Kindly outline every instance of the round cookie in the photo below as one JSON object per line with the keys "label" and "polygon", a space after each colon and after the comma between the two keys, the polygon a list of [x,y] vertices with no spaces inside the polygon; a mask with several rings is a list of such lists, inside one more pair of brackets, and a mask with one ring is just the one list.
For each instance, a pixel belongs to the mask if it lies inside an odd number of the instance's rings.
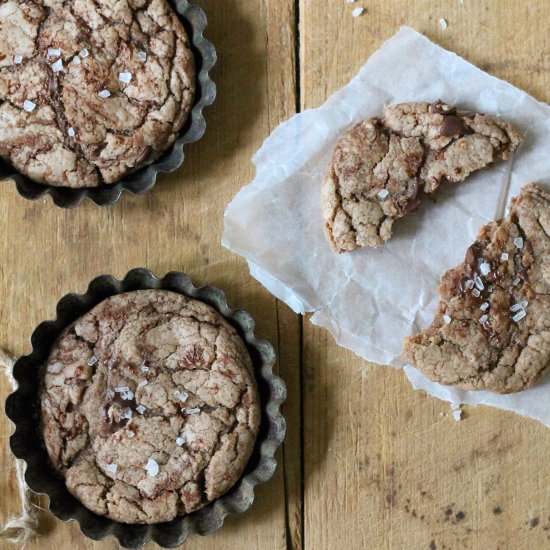
{"label": "round cookie", "polygon": [[210,306],[169,291],[145,290],[113,296],[95,307],[63,332],[54,345],[47,363],[41,397],[42,422],[45,444],[52,463],[65,479],[68,490],[93,512],[124,523],[159,523],[198,510],[225,493],[240,477],[250,457],[259,428],[261,411],[250,357],[243,342],[234,329]]}
{"label": "round cookie", "polygon": [[0,157],[10,162],[19,172],[40,183],[77,188],[99,186],[116,182],[129,173],[158,159],[174,142],[188,117],[195,91],[195,64],[188,37],[179,19],[165,0],[125,0],[114,4],[105,0],[86,2],[75,0],[8,0],[0,5],[0,146]]}

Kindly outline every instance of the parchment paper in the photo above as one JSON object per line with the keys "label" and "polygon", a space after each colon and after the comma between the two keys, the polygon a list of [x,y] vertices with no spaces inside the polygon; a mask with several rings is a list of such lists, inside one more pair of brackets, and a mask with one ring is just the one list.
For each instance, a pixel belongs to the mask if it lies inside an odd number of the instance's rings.
{"label": "parchment paper", "polygon": [[[441,274],[461,262],[482,225],[503,215],[511,197],[518,194],[522,185],[530,181],[542,183],[550,178],[550,107],[537,101],[522,91],[483,72],[455,54],[444,50],[410,28],[404,27],[373,55],[350,83],[336,93],[319,109],[303,112],[280,125],[264,143],[253,159],[257,167],[256,179],[239,192],[226,210],[223,245],[248,259],[252,275],[297,313],[314,312],[312,322],[327,328],[341,345],[370,361],[399,367],[403,338],[429,325],[439,302],[436,290]],[[439,99],[472,110],[503,116],[524,133],[526,139],[511,162],[500,163],[469,178],[464,184],[445,184],[438,193],[435,205],[426,200],[419,212],[395,223],[393,238],[383,248],[362,250],[338,255],[331,250],[324,236],[320,204],[321,183],[338,138],[357,121],[380,114],[386,104],[413,100],[432,102]],[[434,396],[456,403],[485,404],[513,411],[539,420],[550,428],[550,376],[533,389],[511,396],[500,396],[485,392],[465,392],[431,383],[412,367],[407,367],[406,372],[415,387],[424,389]]]}

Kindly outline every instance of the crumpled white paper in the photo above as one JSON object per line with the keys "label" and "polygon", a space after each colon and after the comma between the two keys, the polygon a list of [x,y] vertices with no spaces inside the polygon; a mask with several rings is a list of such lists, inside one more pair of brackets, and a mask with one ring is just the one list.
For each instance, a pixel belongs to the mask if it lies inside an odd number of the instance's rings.
{"label": "crumpled white paper", "polygon": [[[522,91],[483,72],[455,54],[443,49],[412,29],[404,27],[373,55],[350,83],[330,97],[321,108],[300,113],[279,126],[252,159],[258,168],[255,180],[239,192],[226,210],[223,245],[248,259],[252,275],[297,313],[315,312],[311,322],[327,328],[341,345],[372,362],[399,366],[403,338],[431,324],[439,299],[436,290],[440,277],[445,271],[461,262],[482,225],[503,215],[511,197],[518,194],[522,185],[530,181],[542,182],[550,177],[550,107],[537,101]],[[339,255],[333,252],[325,239],[320,204],[321,183],[338,138],[357,121],[380,114],[386,105],[406,101],[434,101],[439,99],[466,109],[503,116],[525,134],[525,140],[512,162],[500,163],[471,177],[464,183],[444,185],[437,195],[435,205],[426,199],[419,212],[394,223],[394,238],[380,249],[367,249]],[[415,388],[423,388],[433,396],[456,403],[487,404],[537,419],[550,428],[550,376],[533,389],[513,395],[502,396],[485,392],[466,392],[430,382],[411,366],[405,369]]]}

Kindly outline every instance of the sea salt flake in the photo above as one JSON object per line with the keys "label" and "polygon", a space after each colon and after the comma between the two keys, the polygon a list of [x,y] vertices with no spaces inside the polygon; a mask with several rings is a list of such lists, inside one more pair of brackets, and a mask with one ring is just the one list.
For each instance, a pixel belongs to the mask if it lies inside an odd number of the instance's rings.
{"label": "sea salt flake", "polygon": [[200,413],[200,408],[196,407],[196,408],[187,409],[187,414],[192,415],[192,414],[196,414]]}
{"label": "sea salt flake", "polygon": [[527,315],[525,311],[523,310],[521,310],[512,318],[514,322],[518,323],[521,320]]}
{"label": "sea salt flake", "polygon": [[446,19],[442,18],[439,20],[439,24],[442,30],[446,30],[448,27],[448,23]]}
{"label": "sea salt flake", "polygon": [[102,98],[105,99],[109,97],[110,97],[111,93],[107,89],[103,89],[105,90],[100,91],[98,95]]}
{"label": "sea salt flake", "polygon": [[13,63],[16,64],[21,64],[23,60],[23,56],[21,55],[15,55],[13,58]]}
{"label": "sea salt flake", "polygon": [[74,57],[73,58],[72,63],[76,65],[80,65],[81,63],[80,57],[77,55]]}
{"label": "sea salt flake", "polygon": [[474,282],[473,280],[468,280],[467,282],[466,280],[465,286],[467,289],[471,289],[473,288],[475,283]]}
{"label": "sea salt flake", "polygon": [[143,364],[140,368],[142,372],[149,372],[149,367],[147,367],[147,366]]}
{"label": "sea salt flake", "polygon": [[129,420],[131,419],[133,415],[132,411],[130,407],[127,407],[124,411],[124,418]]}
{"label": "sea salt flake", "polygon": [[483,283],[480,277],[478,275],[475,279],[475,285],[479,290],[483,290],[485,288]]}
{"label": "sea salt flake", "polygon": [[482,324],[488,323],[487,322],[489,318],[488,315],[484,315],[479,319],[479,323]]}
{"label": "sea salt flake", "polygon": [[480,270],[482,274],[483,275],[485,276],[489,274],[491,270],[491,267],[489,263],[485,262],[480,265]]}
{"label": "sea salt flake", "polygon": [[176,440],[176,444],[181,447],[186,441],[186,439],[185,434],[181,434]]}
{"label": "sea salt flake", "polygon": [[129,391],[129,387],[125,386],[114,387],[114,391],[118,393],[125,392]]}
{"label": "sea salt flake", "polygon": [[524,245],[524,242],[522,237],[517,237],[519,238],[514,239],[514,243],[517,249],[522,249]]}
{"label": "sea salt flake", "polygon": [[457,410],[453,412],[453,416],[456,422],[457,421],[461,421],[462,417],[462,410]]}
{"label": "sea salt flake", "polygon": [[146,408],[146,407],[141,404],[140,405],[136,407],[136,411],[140,414],[143,414],[145,412]]}
{"label": "sea salt flake", "polygon": [[[89,359],[89,360],[87,364],[91,367],[91,366],[95,365],[98,361],[97,357],[93,356]],[[71,136],[72,137],[70,132],[71,128],[69,128],[69,136]],[[74,132],[74,130],[72,131]],[[73,134],[74,137],[74,133]]]}
{"label": "sea salt flake", "polygon": [[487,311],[488,307],[489,309],[489,304],[488,302],[484,302],[480,307],[481,310],[483,311]]}
{"label": "sea salt flake", "polygon": [[85,58],[89,56],[89,51],[85,48],[79,52],[79,56],[82,58]]}
{"label": "sea salt flake", "polygon": [[127,391],[120,394],[123,400],[133,400],[134,398],[134,393],[130,390]]}
{"label": "sea salt flake", "polygon": [[524,309],[528,306],[529,302],[525,300],[520,303],[521,308]]}
{"label": "sea salt flake", "polygon": [[505,252],[503,252],[501,256],[501,260],[503,261],[507,261],[509,258],[509,254]]}
{"label": "sea salt flake", "polygon": [[182,391],[183,392],[179,392],[179,396],[180,401],[185,402],[186,402],[189,396],[186,392]]}
{"label": "sea salt flake", "polygon": [[488,290],[489,293],[492,293],[493,291],[493,286],[491,285],[489,285]]}
{"label": "sea salt flake", "polygon": [[106,394],[107,398],[110,399],[114,398],[115,397],[115,393],[112,388],[108,388]]}
{"label": "sea salt flake", "polygon": [[52,70],[55,72],[59,72],[63,70],[63,63],[62,59],[58,59],[56,62],[51,65]]}
{"label": "sea salt flake", "polygon": [[36,104],[33,102],[29,100],[25,100],[23,104],[23,109],[28,112],[32,112],[36,107]]}
{"label": "sea salt flake", "polygon": [[449,324],[450,324],[452,320],[450,316],[448,315],[443,315],[442,320],[443,318],[444,323],[448,325]]}
{"label": "sea salt flake", "polygon": [[389,196],[389,192],[387,189],[383,189],[379,191],[377,195],[378,195],[379,198],[383,199]]}
{"label": "sea salt flake", "polygon": [[120,72],[119,75],[119,80],[124,83],[129,83],[132,79],[132,74],[129,72]]}
{"label": "sea salt flake", "polygon": [[128,438],[133,438],[135,436],[135,432],[131,431],[132,430],[128,430],[127,429],[126,434]]}
{"label": "sea salt flake", "polygon": [[155,477],[159,472],[159,466],[157,462],[153,459],[149,459],[147,463],[145,468],[147,472],[150,477]]}
{"label": "sea salt flake", "polygon": [[174,392],[174,396],[177,397],[181,396],[180,395],[180,391],[179,390],[175,390]]}
{"label": "sea salt flake", "polygon": [[358,17],[362,15],[364,11],[364,8],[360,7],[356,7],[352,12],[352,16],[354,17]]}
{"label": "sea salt flake", "polygon": [[478,297],[480,297],[481,294],[479,290],[478,289],[474,289],[472,292],[473,296]]}
{"label": "sea salt flake", "polygon": [[514,279],[513,283],[512,283],[514,287],[519,285],[521,281],[521,279],[519,278],[515,278],[517,279]]}
{"label": "sea salt flake", "polygon": [[58,57],[61,55],[61,51],[60,49],[48,48],[47,53],[48,57]]}
{"label": "sea salt flake", "polygon": [[108,463],[106,467],[108,471],[112,473],[116,473],[118,466],[117,464],[113,463],[109,464]]}

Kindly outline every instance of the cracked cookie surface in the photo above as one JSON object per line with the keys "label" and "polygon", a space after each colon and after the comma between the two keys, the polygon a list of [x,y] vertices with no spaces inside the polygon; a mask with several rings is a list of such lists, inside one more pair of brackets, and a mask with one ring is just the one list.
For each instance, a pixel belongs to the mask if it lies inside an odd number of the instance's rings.
{"label": "cracked cookie surface", "polygon": [[508,216],[502,220],[488,224],[481,229],[478,239],[468,250],[464,263],[446,273],[442,278],[439,290],[441,295],[439,310],[430,328],[414,337],[405,339],[404,358],[432,380],[470,390],[488,390],[501,393],[517,392],[533,385],[540,377],[550,363],[550,195],[533,184],[527,184],[512,202]]}
{"label": "cracked cookie surface", "polygon": [[379,247],[391,238],[393,222],[420,207],[422,195],[434,193],[444,181],[460,182],[473,172],[490,164],[499,158],[508,159],[523,137],[505,121],[483,114],[459,112],[452,106],[438,102],[433,104],[423,103],[406,103],[394,105],[387,108],[382,119],[374,118],[360,122],[339,140],[322,187],[322,205],[327,237],[335,252],[343,252],[362,247]]}
{"label": "cracked cookie surface", "polygon": [[188,37],[179,19],[165,0],[123,0],[115,3],[105,0],[8,0],[0,4],[0,155],[20,172],[40,183],[77,188],[114,183],[129,173],[156,160],[173,144],[188,117],[195,91],[195,67]]}
{"label": "cracked cookie surface", "polygon": [[261,412],[250,356],[243,342],[234,329],[210,306],[169,291],[145,290],[118,295],[105,300],[66,329],[54,344],[47,363],[41,397],[41,406],[44,438],[49,456],[56,469],[64,476],[68,490],[93,512],[126,523],[159,523],[198,510],[230,489],[240,477],[250,457],[259,428]]}

